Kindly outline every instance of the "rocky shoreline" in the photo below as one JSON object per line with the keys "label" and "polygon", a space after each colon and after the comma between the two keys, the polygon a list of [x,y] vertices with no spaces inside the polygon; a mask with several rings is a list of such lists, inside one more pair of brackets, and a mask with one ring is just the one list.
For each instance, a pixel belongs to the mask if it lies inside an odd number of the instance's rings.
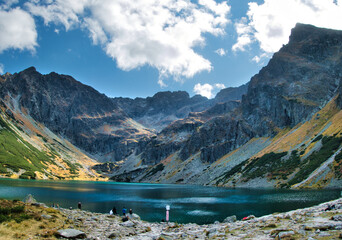
{"label": "rocky shoreline", "polygon": [[[342,198],[339,199],[308,208],[295,210],[284,213],[277,213],[256,218],[252,215],[245,221],[237,221],[233,218],[227,218],[224,223],[217,222],[205,225],[190,224],[164,223],[152,223],[140,220],[138,216],[123,222],[121,216],[115,216],[107,214],[94,213],[80,210],[59,209],[65,215],[69,224],[69,228],[78,229],[80,234],[78,238],[95,239],[144,239],[148,240],[157,239],[260,239],[342,239]],[[61,229],[57,232],[62,233]]]}

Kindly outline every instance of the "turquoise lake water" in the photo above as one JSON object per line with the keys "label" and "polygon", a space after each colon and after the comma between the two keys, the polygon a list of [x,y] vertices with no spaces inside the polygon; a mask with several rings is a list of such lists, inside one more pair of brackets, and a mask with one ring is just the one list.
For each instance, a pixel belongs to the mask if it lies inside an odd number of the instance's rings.
{"label": "turquoise lake water", "polygon": [[252,214],[256,216],[260,216],[277,212],[282,212],[314,205],[341,197],[341,190],[265,190],[233,189],[210,187],[181,185],[159,184],[146,184],[99,182],[62,181],[22,180],[0,179],[0,198],[23,200],[27,194],[32,194],[39,202],[43,202],[48,205],[57,204],[61,207],[67,208],[71,207],[76,208],[78,201],[82,202],[82,209],[107,214],[114,205],[119,213],[125,207],[140,215],[143,220],[154,222],[158,222],[165,218],[165,206],[170,204],[170,221],[181,223],[196,223],[201,224],[224,220],[227,216],[236,215],[239,219]]}

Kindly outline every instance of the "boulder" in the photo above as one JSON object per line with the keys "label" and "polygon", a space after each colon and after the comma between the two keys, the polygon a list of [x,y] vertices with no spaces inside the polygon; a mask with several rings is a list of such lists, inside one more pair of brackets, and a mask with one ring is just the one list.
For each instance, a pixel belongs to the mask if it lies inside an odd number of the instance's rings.
{"label": "boulder", "polygon": [[332,216],[331,219],[331,220],[338,221],[342,221],[342,215],[334,215],[336,216]]}
{"label": "boulder", "polygon": [[36,204],[37,202],[37,200],[30,194],[28,194],[23,201],[23,202],[31,204]]}
{"label": "boulder", "polygon": [[81,239],[86,238],[86,234],[84,232],[74,229],[62,229],[57,231],[57,235],[58,235],[65,238],[70,239]]}
{"label": "boulder", "polygon": [[232,223],[237,221],[237,219],[236,215],[231,215],[233,216],[227,216],[229,217],[225,218],[223,222],[226,223]]}
{"label": "boulder", "polygon": [[126,221],[122,223],[120,223],[121,226],[128,227],[133,227],[135,225],[132,221],[128,220],[129,221]]}

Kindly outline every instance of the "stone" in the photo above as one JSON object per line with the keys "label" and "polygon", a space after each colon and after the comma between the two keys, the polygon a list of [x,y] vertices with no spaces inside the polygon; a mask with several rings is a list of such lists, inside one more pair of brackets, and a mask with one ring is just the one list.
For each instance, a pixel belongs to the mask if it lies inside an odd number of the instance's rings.
{"label": "stone", "polygon": [[28,194],[23,201],[23,202],[31,204],[36,204],[37,202],[37,200],[30,194]]}
{"label": "stone", "polygon": [[121,226],[128,227],[133,227],[135,225],[132,221],[128,220],[129,221],[126,221],[122,223],[120,223]]}
{"label": "stone", "polygon": [[229,216],[222,221],[225,223],[232,223],[237,221],[237,219],[236,215],[231,215],[233,216]]}
{"label": "stone", "polygon": [[59,236],[70,239],[81,239],[86,238],[86,234],[84,232],[74,229],[61,229],[63,230],[58,230],[57,233]]}
{"label": "stone", "polygon": [[134,220],[140,220],[140,216],[139,215],[134,213],[133,214],[129,214],[129,213],[126,215],[129,219]]}
{"label": "stone", "polygon": [[112,233],[107,237],[111,239],[114,238],[120,237],[120,235],[119,234],[115,232],[116,233]]}
{"label": "stone", "polygon": [[53,217],[50,215],[42,214],[41,217],[45,219],[50,219]]}
{"label": "stone", "polygon": [[278,234],[278,238],[279,240],[284,239],[286,239],[294,235],[295,234],[294,231],[284,231],[286,232],[281,232]]}
{"label": "stone", "polygon": [[338,221],[342,221],[342,215],[334,215],[336,216],[332,216],[331,219],[331,220]]}

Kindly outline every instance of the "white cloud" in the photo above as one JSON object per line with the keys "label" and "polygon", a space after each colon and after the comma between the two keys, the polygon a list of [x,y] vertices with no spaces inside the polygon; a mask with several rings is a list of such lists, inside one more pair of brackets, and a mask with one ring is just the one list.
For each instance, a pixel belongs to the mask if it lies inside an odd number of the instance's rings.
{"label": "white cloud", "polygon": [[215,88],[212,85],[208,84],[207,83],[202,85],[199,83],[195,85],[193,91],[197,94],[199,94],[210,99],[213,97],[212,90]]}
{"label": "white cloud", "polygon": [[208,33],[215,36],[224,34],[224,28],[229,22],[228,16],[230,9],[226,1],[217,4],[214,0],[199,0],[197,4],[189,0],[144,0],[136,1],[118,0],[114,1],[110,0],[57,0],[47,4],[31,0],[26,6],[33,15],[43,17],[45,24],[63,24],[66,30],[76,27],[86,28],[94,44],[101,45],[108,56],[116,60],[118,67],[126,71],[146,65],[158,68],[160,75],[160,82],[169,76],[189,78],[202,71],[211,71],[212,67],[210,61],[194,51],[194,47],[206,45],[204,34]]}
{"label": "white cloud", "polygon": [[2,75],[4,72],[4,66],[1,62],[0,64],[0,74]]}
{"label": "white cloud", "polygon": [[232,50],[235,52],[239,50],[241,51],[245,51],[245,46],[247,46],[252,42],[252,38],[251,33],[252,35],[253,30],[251,26],[247,25],[247,18],[243,17],[240,21],[240,22],[235,23],[235,28],[238,35],[237,43],[233,45]]}
{"label": "white cloud", "polygon": [[19,2],[19,0],[3,0],[3,2],[0,6],[0,9],[8,10],[9,9],[13,6],[12,5],[18,4]]}
{"label": "white cloud", "polygon": [[8,11],[4,10],[0,10],[0,32],[1,30],[0,39],[0,53],[7,49],[14,48],[14,49],[35,51],[35,47],[37,46],[37,35],[36,28],[34,20],[31,15],[19,8],[16,8]]}
{"label": "white cloud", "polygon": [[218,91],[226,87],[224,86],[226,85],[219,83],[213,85],[211,85],[207,83],[206,83],[202,85],[202,84],[199,83],[195,85],[193,91],[197,94],[199,94],[210,99],[214,97]]}
{"label": "white cloud", "polygon": [[260,46],[261,50],[267,53],[272,53],[278,51],[282,45],[287,43],[288,41],[291,30],[298,22],[307,24],[311,24],[320,27],[336,29],[342,30],[342,0],[269,0],[265,0],[264,3],[259,5],[254,2],[249,3],[248,19],[242,19],[241,22],[235,24],[238,35],[237,43],[233,47],[233,51],[244,51],[248,45],[256,41]]}
{"label": "white cloud", "polygon": [[251,60],[257,63],[263,63],[263,60],[267,59],[271,57],[271,55],[267,53],[262,53],[260,56],[256,56]]}
{"label": "white cloud", "polygon": [[224,84],[220,83],[216,83],[218,84],[215,84],[215,87],[220,90],[226,88]]}
{"label": "white cloud", "polygon": [[220,49],[215,50],[215,54],[216,52],[219,56],[223,56],[226,55],[226,51],[222,48],[218,48]]}

